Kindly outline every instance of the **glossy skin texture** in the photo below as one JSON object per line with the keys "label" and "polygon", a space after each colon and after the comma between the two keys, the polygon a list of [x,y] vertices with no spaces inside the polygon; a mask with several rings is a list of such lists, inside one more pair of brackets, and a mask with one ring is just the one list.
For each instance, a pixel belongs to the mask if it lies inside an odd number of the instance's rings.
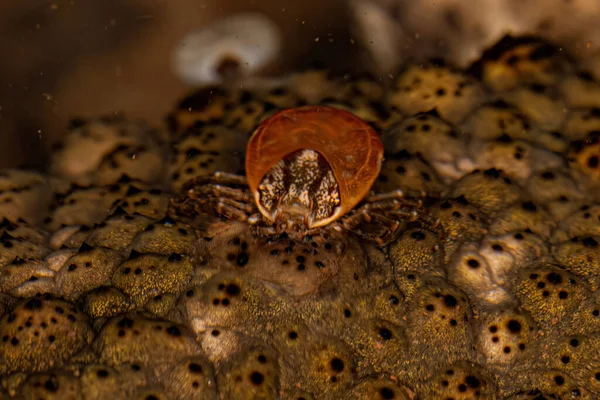
{"label": "glossy skin texture", "polygon": [[369,192],[380,171],[383,158],[383,146],[376,132],[367,124],[349,112],[326,106],[308,106],[281,111],[264,121],[253,134],[248,145],[246,155],[246,174],[249,187],[259,210],[265,218],[276,225],[291,227],[301,224],[310,229],[327,225],[353,209]]}

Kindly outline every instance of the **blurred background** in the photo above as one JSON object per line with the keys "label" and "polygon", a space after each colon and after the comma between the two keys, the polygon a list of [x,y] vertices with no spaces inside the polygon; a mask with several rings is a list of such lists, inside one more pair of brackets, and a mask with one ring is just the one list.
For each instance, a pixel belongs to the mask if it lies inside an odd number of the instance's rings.
{"label": "blurred background", "polygon": [[101,1],[81,0],[2,0],[0,4],[0,106],[0,167],[22,166],[43,167],[51,145],[63,135],[70,119],[122,112],[128,117],[143,118],[158,125],[175,102],[193,88],[177,78],[172,69],[172,52],[185,35],[237,12],[260,11],[277,24],[282,34],[282,46],[274,73],[282,73],[316,63],[333,68],[373,66],[373,56],[385,57],[390,47],[405,59],[419,60],[435,55],[441,55],[463,65],[505,33],[538,33],[564,45],[566,49],[583,57],[596,54],[600,29],[600,0],[359,0],[107,0]]}

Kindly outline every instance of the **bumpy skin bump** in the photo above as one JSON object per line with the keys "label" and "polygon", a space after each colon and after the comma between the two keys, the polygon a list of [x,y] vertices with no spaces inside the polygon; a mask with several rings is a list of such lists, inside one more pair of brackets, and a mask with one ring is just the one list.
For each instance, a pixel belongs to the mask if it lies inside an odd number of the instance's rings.
{"label": "bumpy skin bump", "polygon": [[455,123],[459,122],[484,99],[484,91],[478,82],[462,72],[449,67],[432,64],[423,66],[410,66],[399,75],[396,82],[395,90],[390,99],[391,104],[405,114],[413,115],[419,112],[425,112],[436,108],[440,116],[446,120]]}
{"label": "bumpy skin bump", "polygon": [[438,398],[443,399],[448,398],[461,399],[484,398],[494,399],[496,391],[494,383],[490,375],[486,374],[485,370],[479,365],[472,363],[460,362],[453,364],[449,364],[436,371],[434,376],[424,384],[419,385],[419,392],[426,398]]}
{"label": "bumpy skin bump", "polygon": [[466,145],[469,138],[469,134],[462,134],[453,128],[451,124],[444,122],[435,111],[420,113],[404,120],[400,123],[387,129],[382,138],[387,154],[393,154],[405,150],[413,154],[418,153],[433,166],[437,173],[448,182],[459,178],[471,169],[471,161],[464,158],[466,153]]}
{"label": "bumpy skin bump", "polygon": [[590,290],[586,287],[585,283],[576,276],[565,271],[557,266],[547,265],[540,265],[540,267],[520,270],[516,276],[515,293],[523,308],[530,312],[535,322],[543,326],[554,325],[559,321],[563,320],[573,313],[584,299],[590,296]]}
{"label": "bumpy skin bump", "polygon": [[471,325],[472,313],[471,306],[464,292],[437,279],[433,279],[428,284],[420,288],[413,298],[408,306],[406,318],[407,322],[406,332],[409,345],[409,357],[406,363],[415,362],[419,364],[418,368],[404,371],[412,379],[423,379],[429,377],[434,367],[462,360],[472,359],[475,353],[469,344],[473,339],[473,329]]}
{"label": "bumpy skin bump", "polygon": [[600,260],[597,256],[600,248],[600,236],[584,236],[582,237],[575,237],[565,242],[556,244],[553,248],[552,254],[558,263],[565,266],[568,270],[581,277],[586,278],[593,289],[597,290],[599,284],[596,272],[600,269]]}
{"label": "bumpy skin bump", "polygon": [[115,183],[124,175],[147,182],[163,182],[166,176],[166,133],[153,129],[144,122],[128,120],[122,115],[96,118],[89,121],[78,120],[73,122],[63,142],[56,145],[52,157],[51,170],[53,174],[64,177],[82,185],[96,184],[103,185]]}
{"label": "bumpy skin bump", "polygon": [[277,353],[271,348],[264,346],[257,347],[249,346],[249,348],[233,356],[232,359],[220,366],[217,377],[217,382],[221,391],[221,395],[227,398],[253,398],[276,399],[280,390],[279,373],[280,365]]}
{"label": "bumpy skin bump", "polygon": [[501,307],[483,313],[477,321],[476,336],[476,345],[481,357],[481,362],[487,365],[512,365],[525,363],[532,354],[533,344],[536,339],[536,326],[529,315],[521,310]]}
{"label": "bumpy skin bump", "polygon": [[[115,213],[100,223],[95,225],[93,229],[79,229],[79,233],[83,233],[76,236],[72,236],[70,241],[63,244],[69,247],[81,246],[85,243],[91,246],[103,247],[122,251],[126,249],[137,236],[153,222],[152,219],[139,215],[130,215],[119,208]],[[80,244],[79,240],[83,240]]]}
{"label": "bumpy skin bump", "polygon": [[589,133],[600,130],[600,108],[584,108],[582,109],[578,109],[570,110],[566,118],[563,130],[564,134],[571,140],[580,140],[585,139],[588,134]]}
{"label": "bumpy skin bump", "polygon": [[123,259],[121,255],[114,250],[103,248],[80,248],[77,254],[70,258],[64,263],[62,268],[57,273],[54,278],[64,297],[74,299],[100,286],[111,277]]}
{"label": "bumpy skin bump", "polygon": [[207,327],[224,327],[253,336],[267,335],[262,329],[268,321],[267,308],[275,303],[277,293],[281,290],[271,285],[231,273],[217,273],[203,283],[188,289],[179,302],[178,307],[186,323],[197,333],[204,332]]}
{"label": "bumpy skin bump", "polygon": [[[394,274],[400,274],[411,272],[417,274],[434,274],[441,275],[442,267],[441,269],[444,256],[443,246],[437,234],[422,228],[416,227],[405,230],[389,247],[389,257],[394,265]],[[413,248],[411,252],[404,251],[408,247]]]}
{"label": "bumpy skin bump", "polygon": [[559,83],[564,73],[572,68],[571,61],[556,45],[532,36],[515,37],[507,35],[496,43],[485,50],[481,58],[471,65],[471,71],[494,91],[500,92],[512,89],[523,84],[533,84],[554,85]]}
{"label": "bumpy skin bump", "polygon": [[44,219],[43,210],[50,206],[52,199],[53,189],[51,183],[46,177],[39,173],[32,171],[8,169],[9,170],[0,170],[0,204],[2,204],[0,213],[0,217],[15,222],[21,219],[32,224],[38,224]]}
{"label": "bumpy skin bump", "polygon": [[456,182],[452,196],[464,196],[468,202],[474,205],[486,213],[493,213],[502,210],[518,201],[522,196],[522,191],[503,171],[493,168],[481,171],[477,170],[470,174],[466,175]]}
{"label": "bumpy skin bump", "polygon": [[502,212],[498,212],[495,220],[490,225],[489,230],[492,235],[502,235],[511,232],[523,230],[527,230],[538,235],[546,240],[550,239],[552,232],[556,225],[551,216],[543,207],[531,201],[525,201],[511,206]]}
{"label": "bumpy skin bump", "polygon": [[217,389],[213,366],[209,363],[207,359],[201,356],[194,356],[180,360],[173,365],[167,365],[159,366],[156,371],[158,379],[165,389],[170,395],[179,399],[195,399],[200,397],[209,400],[218,400]]}
{"label": "bumpy skin bump", "polygon": [[407,400],[410,398],[407,390],[390,379],[383,376],[381,377],[374,377],[365,379],[357,383],[355,386],[348,390],[344,397],[362,400],[383,399],[392,399]]}
{"label": "bumpy skin bump", "polygon": [[533,173],[540,170],[551,168],[557,168],[563,166],[563,159],[559,156],[547,150],[536,147],[529,142],[522,140],[514,140],[507,136],[501,136],[498,139],[486,142],[472,143],[469,150],[475,168],[484,169],[495,168],[504,171],[510,178],[521,180],[526,179]]}
{"label": "bumpy skin bump", "polygon": [[448,198],[436,204],[432,207],[432,214],[435,218],[439,218],[441,222],[441,227],[444,233],[444,246],[445,254],[444,261],[447,262],[453,253],[457,250],[461,243],[465,241],[478,239],[488,233],[488,217],[478,208],[472,204],[462,195],[452,198]]}
{"label": "bumpy skin bump", "polygon": [[524,139],[533,138],[533,132],[538,133],[524,114],[517,108],[513,105],[501,100],[493,102],[485,103],[471,113],[461,125],[461,128],[472,134],[474,138],[485,140],[490,140],[499,138],[505,135],[515,139]]}
{"label": "bumpy skin bump", "polygon": [[595,236],[600,235],[600,224],[598,224],[600,216],[600,205],[595,204],[590,206],[586,205],[580,207],[579,210],[571,214],[566,218],[560,221],[558,225],[558,229],[554,236],[555,240],[562,241],[567,240],[570,238],[581,236]]}
{"label": "bumpy skin bump", "polygon": [[215,172],[220,171],[235,173],[243,168],[241,157],[247,143],[247,134],[226,129],[219,125],[191,126],[173,145],[175,155],[169,170],[173,188],[177,191],[181,190],[186,182],[196,177],[207,176]]}
{"label": "bumpy skin bump", "polygon": [[173,362],[187,356],[191,356],[200,353],[200,346],[194,339],[193,335],[187,328],[171,322],[123,315],[108,320],[102,327],[91,344],[91,348],[98,354],[101,362],[114,366],[126,363],[135,363],[142,366]]}
{"label": "bumpy skin bump", "polygon": [[529,86],[518,87],[509,92],[503,93],[501,99],[514,104],[521,109],[526,116],[541,129],[555,131],[560,129],[566,117],[566,106],[565,102],[561,96],[557,94],[554,88],[537,84],[533,84]]}
{"label": "bumpy skin bump", "polygon": [[555,220],[560,221],[584,204],[586,200],[586,196],[580,186],[571,175],[569,170],[562,169],[554,169],[542,170],[535,173],[523,184],[524,188],[537,203],[545,205],[549,213],[551,213]]}
{"label": "bumpy skin bump", "polygon": [[4,315],[0,321],[0,356],[3,362],[0,366],[0,373],[5,374],[20,371],[42,371],[52,366],[63,363],[76,352],[84,347],[91,340],[92,332],[89,323],[89,318],[72,304],[65,301],[48,297],[39,297],[21,301],[8,313]]}
{"label": "bumpy skin bump", "polygon": [[133,185],[131,185],[125,194],[125,196],[115,203],[114,203],[112,208],[113,210],[121,208],[129,214],[137,213],[150,218],[159,219],[165,216],[166,214],[169,203],[169,194],[164,192],[159,189],[152,189],[145,191],[138,187]]}
{"label": "bumpy skin bump", "polygon": [[197,123],[201,125],[210,121],[219,121],[223,116],[226,104],[230,104],[235,102],[235,97],[230,92],[223,88],[213,86],[200,89],[180,100],[167,117],[170,131],[178,136],[183,132]]}
{"label": "bumpy skin bump", "polygon": [[275,238],[260,239],[252,236],[247,226],[243,224],[238,224],[221,231],[209,240],[201,240],[196,244],[195,256],[207,260],[212,268],[246,274],[252,277],[277,284],[291,294],[299,296],[316,291],[320,285],[337,273],[342,266],[342,261],[341,257],[344,245],[340,238],[327,239],[320,237],[313,238],[309,241],[297,241],[283,238],[279,239]]}
{"label": "bumpy skin bump", "polygon": [[373,186],[373,190],[380,193],[388,192],[400,188],[408,194],[414,194],[427,193],[433,196],[443,193],[446,189],[443,184],[443,179],[436,173],[435,169],[420,156],[402,150],[396,153],[386,155],[379,175]]}
{"label": "bumpy skin bump", "polygon": [[148,254],[141,254],[133,250],[130,254],[128,260],[122,263],[114,273],[111,280],[112,285],[129,296],[132,301],[138,305],[145,305],[153,296],[182,292],[192,277],[193,267],[188,258],[175,253],[168,256]]}
{"label": "bumpy skin bump", "polygon": [[83,308],[85,312],[93,318],[112,317],[126,312],[130,310],[131,305],[128,298],[116,288],[103,286],[89,292],[86,296],[83,302]]}
{"label": "bumpy skin bump", "polygon": [[27,241],[39,245],[46,246],[48,243],[48,233],[45,231],[35,226],[28,223],[21,219],[13,222],[5,218],[0,223],[0,237],[3,236],[9,235],[15,238]]}
{"label": "bumpy skin bump", "polygon": [[60,193],[57,197],[56,202],[50,208],[50,215],[44,219],[44,227],[51,231],[55,231],[65,226],[72,225],[83,225],[92,226],[93,224],[102,222],[110,213],[116,203],[120,200],[125,198],[129,194],[139,193],[141,189],[146,187],[143,183],[132,182],[129,178],[125,177],[117,183],[106,186],[93,186],[82,188],[75,185],[68,190]]}
{"label": "bumpy skin bump", "polygon": [[591,179],[596,185],[600,179],[600,135],[596,132],[588,135],[584,140],[574,142],[574,143],[569,154],[569,159],[570,165],[577,169]]}
{"label": "bumpy skin bump", "polygon": [[62,399],[75,400],[81,396],[81,384],[78,378],[72,373],[65,371],[51,373],[40,373],[29,376],[19,389],[19,398],[26,399],[36,399],[41,398],[50,400],[55,399],[57,400]]}
{"label": "bumpy skin bump", "polygon": [[[315,338],[296,348],[291,348],[288,356],[283,359],[281,364],[282,380],[288,387],[295,387],[302,381],[302,387],[314,394],[316,398],[329,399],[340,398],[356,378],[357,363],[350,349],[336,338],[332,337]],[[297,368],[292,368],[293,364]]]}
{"label": "bumpy skin bump", "polygon": [[561,371],[579,382],[585,382],[586,387],[596,392],[600,389],[600,382],[596,377],[596,373],[600,371],[600,361],[598,353],[600,342],[595,335],[583,336],[585,335],[570,335],[559,338],[553,345],[542,351],[541,358],[546,361],[548,367],[558,371]]}
{"label": "bumpy skin bump", "polygon": [[574,108],[593,107],[600,107],[600,102],[598,99],[600,92],[597,86],[597,80],[596,80],[586,72],[581,73],[576,75],[574,74],[566,77],[560,86],[561,93],[564,97],[566,102],[569,106]]}
{"label": "bumpy skin bump", "polygon": [[[492,305],[504,305],[511,302],[511,296],[505,283],[506,277],[506,272],[494,265],[492,260],[486,259],[483,255],[480,247],[475,243],[471,242],[463,245],[458,252],[454,254],[447,267],[448,282],[456,285],[467,293],[472,301],[480,304],[484,307]],[[506,257],[511,257],[507,253]]]}
{"label": "bumpy skin bump", "polygon": [[94,399],[101,400],[108,400],[117,398],[120,396],[133,396],[138,389],[146,385],[148,381],[147,372],[143,370],[136,364],[111,367],[101,364],[92,364],[81,368],[80,373],[81,393]]}
{"label": "bumpy skin bump", "polygon": [[0,237],[0,244],[2,251],[0,254],[0,265],[13,264],[18,264],[27,259],[34,260],[40,260],[50,253],[47,247],[25,240],[13,237],[11,234],[4,232]]}

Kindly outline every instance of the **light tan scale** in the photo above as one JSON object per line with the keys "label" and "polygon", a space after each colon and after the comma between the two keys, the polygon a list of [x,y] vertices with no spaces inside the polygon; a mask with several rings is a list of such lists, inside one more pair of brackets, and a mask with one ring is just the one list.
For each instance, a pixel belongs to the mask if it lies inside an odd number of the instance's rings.
{"label": "light tan scale", "polygon": [[484,51],[481,57],[470,68],[473,73],[495,92],[507,91],[524,84],[558,85],[566,73],[572,69],[572,62],[562,49],[553,44],[533,36],[518,36],[506,35]]}
{"label": "light tan scale", "polygon": [[498,391],[493,378],[481,365],[464,361],[444,365],[431,372],[431,378],[424,382],[419,382],[416,386],[417,391],[426,399],[454,399],[458,400],[477,399],[495,399],[495,395]]}
{"label": "light tan scale", "polygon": [[545,208],[530,201],[527,201],[507,207],[504,211],[496,213],[496,217],[489,227],[489,232],[493,235],[501,235],[518,231],[526,231],[538,235],[545,240],[550,240],[553,232],[557,225],[550,214]]}
{"label": "light tan scale", "polygon": [[545,86],[538,84],[533,84],[528,86],[520,86],[508,92],[502,93],[498,98],[516,106],[526,115],[528,119],[540,129],[550,131],[559,131],[566,117],[567,105],[561,96],[554,88]]}
{"label": "light tan scale", "polygon": [[583,205],[576,211],[572,213],[565,218],[559,221],[557,230],[553,236],[553,241],[558,242],[569,240],[571,238],[581,236],[600,236],[600,224],[597,222],[600,221],[600,204],[594,204],[590,205]]}
{"label": "light tan scale", "polygon": [[[405,332],[408,345],[408,356],[404,361],[403,372],[409,380],[422,380],[430,377],[433,370],[444,365],[462,360],[473,359],[475,352],[472,346],[473,330],[472,323],[473,313],[470,301],[463,291],[439,278],[433,278],[424,284],[411,299],[407,307]],[[418,363],[420,367],[408,369],[407,365]]]}
{"label": "light tan scale", "polygon": [[574,142],[568,154],[569,165],[583,174],[590,182],[592,191],[594,192],[598,189],[598,185],[600,182],[600,133],[596,131],[592,131],[585,139]]}
{"label": "light tan scale", "polygon": [[567,148],[568,144],[567,140],[560,131],[548,131],[540,129],[518,108],[514,105],[502,100],[487,103],[478,108],[469,116],[465,120],[460,126],[461,130],[471,133],[474,138],[486,141],[491,140],[498,140],[508,137],[515,140],[523,140],[540,145],[554,152],[562,152]]}
{"label": "light tan scale", "polygon": [[584,140],[590,132],[600,131],[600,108],[581,108],[579,109],[571,109],[567,115],[563,129],[564,135],[570,140]]}
{"label": "light tan scale", "polygon": [[595,108],[600,107],[600,89],[598,85],[598,81],[593,78],[588,72],[582,72],[578,74],[571,74],[561,83],[560,87],[561,93],[564,98],[567,105],[571,108],[593,107]]}
{"label": "light tan scale", "polygon": [[537,337],[536,333],[537,328],[529,314],[517,308],[503,307],[489,309],[482,313],[477,321],[475,343],[482,357],[481,362],[488,365],[509,366],[519,363],[527,363],[529,357],[533,357],[532,350]]}
{"label": "light tan scale", "polygon": [[422,156],[404,151],[386,155],[381,170],[373,186],[374,193],[391,193],[399,188],[407,194],[419,195],[425,193],[433,197],[440,196],[447,191],[447,187],[444,185],[442,177],[437,174],[435,170]]}
{"label": "light tan scale", "polygon": [[471,173],[466,175],[456,182],[450,196],[464,198],[470,204],[476,207],[484,213],[490,215],[502,210],[522,199],[523,194],[521,189],[504,171],[493,168],[482,170],[476,170]]}
{"label": "light tan scale", "polygon": [[505,135],[495,140],[491,140],[483,142],[472,142],[469,147],[468,151],[473,161],[473,167],[479,169],[484,169],[495,168],[503,171],[510,177],[516,180],[522,180],[527,179],[533,172],[549,168],[557,168],[564,165],[564,161],[562,157],[550,151],[535,145],[530,142],[523,140],[515,140]]}
{"label": "light tan scale", "polygon": [[120,200],[126,197],[128,193],[132,196],[133,192],[138,193],[148,186],[143,183],[131,180],[125,177],[120,182],[110,185],[83,187],[74,186],[69,190],[59,196],[55,204],[50,207],[50,211],[47,217],[43,220],[45,229],[54,232],[66,226],[81,225],[91,226],[96,223],[100,223],[111,214],[116,203]]}
{"label": "light tan scale", "polygon": [[221,127],[220,125],[207,125],[205,126],[191,127],[181,135],[180,139],[173,144],[175,155],[169,169],[173,189],[178,192],[188,180],[201,176],[207,176],[219,171],[235,173],[242,169],[243,164],[242,155],[247,143],[246,134]]}
{"label": "light tan scale", "polygon": [[586,279],[592,290],[596,291],[600,286],[600,280],[597,273],[600,269],[600,260],[597,255],[600,248],[600,236],[583,236],[579,237],[574,237],[567,241],[561,243],[557,243],[553,246],[552,253],[557,262],[564,266],[570,271],[577,275]]}
{"label": "light tan scale", "polygon": [[389,98],[390,105],[406,115],[412,115],[422,112],[426,112],[435,108],[444,120],[454,123],[458,123],[479,104],[485,99],[485,93],[480,83],[463,72],[448,66],[430,65],[411,65],[399,74],[396,80],[395,89]]}
{"label": "light tan scale", "polygon": [[545,361],[546,365],[554,370],[561,371],[571,377],[577,382],[585,382],[585,386],[596,393],[600,392],[600,374],[600,357],[598,356],[600,348],[600,341],[596,335],[592,334],[590,335],[566,335],[559,338],[550,346],[545,346],[540,352],[540,358]]}
{"label": "light tan scale", "polygon": [[461,177],[475,168],[472,161],[467,157],[467,145],[470,135],[466,133],[461,133],[450,124],[442,120],[434,110],[415,115],[404,120],[398,124],[391,126],[383,133],[382,140],[387,153],[392,154],[405,150],[414,154],[420,154],[435,170],[445,183],[449,183]]}
{"label": "light tan scale", "polygon": [[166,365],[174,365],[183,358],[193,356],[201,352],[200,344],[196,342],[194,334],[186,327],[166,320],[154,319],[138,315],[132,316],[125,314],[108,319],[97,333],[91,345],[92,350],[99,356],[99,362],[112,366],[128,363],[137,364],[139,368],[159,364]]}
{"label": "light tan scale", "polygon": [[64,177],[81,185],[99,184],[98,185],[115,183],[125,174],[149,182],[162,182],[166,176],[167,156],[165,144],[167,140],[165,132],[154,129],[143,121],[129,120],[122,115],[112,115],[89,120],[74,121],[63,143],[59,143],[52,155],[50,170],[53,174]]}
{"label": "light tan scale", "polygon": [[34,171],[11,169],[4,169],[0,171],[0,218],[9,220],[15,222],[20,219],[34,225],[39,224],[44,219],[45,212],[52,202],[53,192],[53,188],[50,180],[45,176],[40,173]]}
{"label": "light tan scale", "polygon": [[233,93],[221,87],[209,86],[197,90],[181,99],[167,117],[167,121],[170,131],[178,137],[189,128],[197,125],[201,126],[208,123],[221,121],[227,108],[239,101],[241,93],[237,91]]}
{"label": "light tan scale", "polygon": [[[528,311],[536,323],[542,328],[549,330],[559,322],[566,320],[591,293],[590,289],[582,279],[557,265],[552,265],[548,260],[541,260],[538,265],[518,270],[513,277],[515,295],[524,310]],[[559,327],[552,331],[556,332]]]}
{"label": "light tan scale", "polygon": [[523,183],[523,187],[529,194],[533,198],[540,204],[544,205],[556,221],[560,221],[570,214],[574,212],[586,202],[586,196],[585,192],[581,186],[573,176],[572,172],[565,168],[541,170],[531,175],[529,179]]}

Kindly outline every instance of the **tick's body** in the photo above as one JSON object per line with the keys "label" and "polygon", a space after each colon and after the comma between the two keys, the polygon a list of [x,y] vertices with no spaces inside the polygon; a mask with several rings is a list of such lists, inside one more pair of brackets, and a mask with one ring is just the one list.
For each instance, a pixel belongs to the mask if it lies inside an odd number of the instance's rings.
{"label": "tick's body", "polygon": [[[366,197],[379,173],[383,159],[383,147],[377,133],[367,124],[351,113],[327,106],[308,106],[281,111],[264,121],[251,136],[246,153],[246,177],[219,173],[212,177],[194,180],[185,187],[189,190],[184,197],[173,202],[176,211],[188,215],[195,212],[213,210],[222,216],[247,221],[260,229],[262,234],[310,235],[325,227],[353,230],[363,222],[374,220],[384,224],[391,233],[399,226],[396,217],[418,219],[416,211],[422,202],[403,199],[400,191]],[[381,243],[387,241],[380,237],[369,237]],[[364,205],[354,209],[362,200]]]}

